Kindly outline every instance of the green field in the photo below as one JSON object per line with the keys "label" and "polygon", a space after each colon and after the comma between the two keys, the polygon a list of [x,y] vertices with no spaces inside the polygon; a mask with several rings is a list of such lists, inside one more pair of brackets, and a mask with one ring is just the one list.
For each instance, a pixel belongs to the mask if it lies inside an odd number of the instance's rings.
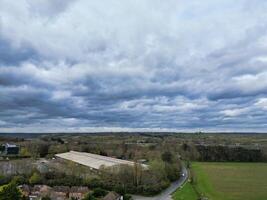
{"label": "green field", "polygon": [[196,200],[198,196],[197,195],[194,190],[191,184],[190,183],[186,183],[181,189],[174,193],[173,198],[173,199],[178,200]]}
{"label": "green field", "polygon": [[193,163],[193,170],[195,171],[197,178],[197,190],[201,193],[208,197],[212,200],[267,200],[267,164],[257,163]]}
{"label": "green field", "polygon": [[[267,164],[259,163],[193,163],[192,167],[196,178],[196,183],[195,188],[198,192],[204,196],[208,197],[209,200],[267,200]],[[174,199],[177,200],[187,199],[188,200],[196,200],[196,194],[193,189],[192,185],[187,184],[184,188],[178,191],[174,195]]]}

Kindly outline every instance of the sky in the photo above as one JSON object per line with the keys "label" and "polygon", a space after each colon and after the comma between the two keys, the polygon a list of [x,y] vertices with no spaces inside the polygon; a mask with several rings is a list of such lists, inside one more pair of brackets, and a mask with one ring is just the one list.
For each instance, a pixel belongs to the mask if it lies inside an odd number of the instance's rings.
{"label": "sky", "polygon": [[0,132],[42,132],[133,131],[245,131],[267,132],[267,1],[261,0],[134,0],[23,0],[18,1],[0,0]]}

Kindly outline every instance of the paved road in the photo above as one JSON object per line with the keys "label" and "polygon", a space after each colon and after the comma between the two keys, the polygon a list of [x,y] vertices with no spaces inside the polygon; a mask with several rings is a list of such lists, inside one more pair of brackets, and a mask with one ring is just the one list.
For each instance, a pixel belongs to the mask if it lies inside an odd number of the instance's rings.
{"label": "paved road", "polygon": [[160,194],[156,196],[152,197],[146,197],[133,195],[133,200],[171,200],[171,194],[177,190],[180,187],[184,184],[188,177],[188,172],[186,168],[184,166],[182,169],[182,173],[185,175],[182,177],[177,181],[172,183],[170,187],[165,190]]}

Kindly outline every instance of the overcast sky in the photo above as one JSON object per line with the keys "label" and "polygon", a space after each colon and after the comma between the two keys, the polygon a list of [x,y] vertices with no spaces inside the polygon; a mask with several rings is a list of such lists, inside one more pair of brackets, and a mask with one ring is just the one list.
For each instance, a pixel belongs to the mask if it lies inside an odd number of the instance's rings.
{"label": "overcast sky", "polygon": [[32,132],[61,131],[142,130],[233,131],[267,131],[267,1],[260,0],[101,0],[0,0],[0,132],[15,132],[28,131]]}

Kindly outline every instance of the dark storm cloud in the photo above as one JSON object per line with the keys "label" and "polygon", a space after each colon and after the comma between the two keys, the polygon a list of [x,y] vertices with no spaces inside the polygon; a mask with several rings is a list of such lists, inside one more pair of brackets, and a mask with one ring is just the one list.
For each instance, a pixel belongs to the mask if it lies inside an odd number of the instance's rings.
{"label": "dark storm cloud", "polygon": [[3,38],[2,39],[0,34],[0,65],[18,65],[20,62],[28,60],[33,60],[38,59],[38,57],[35,51],[31,48],[26,45],[24,46],[19,48],[13,47],[12,46],[9,41],[8,41]]}
{"label": "dark storm cloud", "polygon": [[6,0],[1,0],[0,5],[0,131],[78,131],[111,130],[208,130],[266,131],[267,126],[267,93],[267,22],[267,2],[259,1],[237,0],[234,5],[231,0],[217,1],[208,0],[200,1],[183,1],[170,0],[166,2],[150,0],[104,1],[22,0],[18,2]]}

